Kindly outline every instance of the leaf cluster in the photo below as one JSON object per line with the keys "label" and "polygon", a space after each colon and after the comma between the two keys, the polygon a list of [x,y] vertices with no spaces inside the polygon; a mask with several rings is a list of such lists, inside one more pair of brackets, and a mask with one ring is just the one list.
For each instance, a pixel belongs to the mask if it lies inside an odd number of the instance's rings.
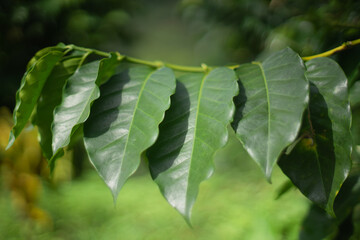
{"label": "leaf cluster", "polygon": [[[151,176],[168,202],[183,215],[190,224],[191,211],[199,190],[200,183],[211,176],[214,170],[212,156],[227,143],[229,129],[233,130],[240,142],[270,181],[273,168],[276,162],[292,182],[307,198],[334,216],[334,201],[351,168],[351,156],[352,144],[350,130],[351,118],[347,78],[337,63],[329,58],[317,58],[304,62],[298,54],[289,48],[276,52],[264,60],[231,67],[180,67],[176,65],[143,61],[113,53],[107,53],[69,45],[60,44],[39,51],[30,61],[16,96],[16,106],[14,110],[14,126],[11,133],[8,148],[12,145],[30,118],[39,130],[40,145],[53,170],[56,160],[75,136],[81,134],[90,162],[110,189],[115,200],[125,182],[138,168],[142,158],[147,160]],[[100,59],[89,61],[89,54],[102,55]],[[175,74],[174,70],[180,70],[183,74]],[[137,63],[130,66],[126,62]]]}

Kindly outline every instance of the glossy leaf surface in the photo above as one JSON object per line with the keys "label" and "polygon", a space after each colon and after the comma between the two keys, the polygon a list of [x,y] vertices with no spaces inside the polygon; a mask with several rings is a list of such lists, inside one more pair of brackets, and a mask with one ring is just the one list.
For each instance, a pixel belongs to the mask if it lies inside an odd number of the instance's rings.
{"label": "glossy leaf surface", "polygon": [[53,154],[64,147],[69,144],[72,133],[76,130],[77,127],[87,119],[90,113],[90,107],[93,101],[99,97],[100,95],[99,89],[96,83],[100,79],[106,78],[113,74],[117,65],[116,57],[113,54],[111,58],[107,58],[100,61],[95,61],[82,66],[69,78],[63,94],[61,104],[54,110],[54,119],[52,127],[53,135],[52,146]]}
{"label": "glossy leaf surface", "polygon": [[234,111],[233,98],[238,92],[236,77],[232,70],[225,68],[216,68],[208,74],[189,74],[181,76],[178,80],[176,92],[171,99],[171,107],[166,113],[165,119],[160,126],[160,134],[156,143],[147,151],[152,177],[159,186],[162,193],[171,205],[179,211],[186,219],[189,223],[191,210],[199,190],[200,183],[211,175],[213,171],[213,163],[212,158],[215,152],[227,142],[228,135],[227,126],[231,122]]}
{"label": "glossy leaf surface", "polygon": [[170,96],[175,92],[175,77],[173,71],[168,68],[162,68],[157,70],[149,67],[135,67],[113,77],[101,87],[101,97],[94,104],[91,109],[91,114],[84,126],[84,141],[88,154],[90,160],[98,172],[110,189],[115,199],[124,183],[134,172],[138,167],[140,163],[140,157],[143,152],[154,143],[158,135],[158,126],[163,119],[165,111],[170,107]]}
{"label": "glossy leaf surface", "polygon": [[11,147],[13,143],[27,123],[36,104],[45,83],[52,70],[56,63],[60,60],[63,55],[63,52],[57,51],[51,51],[44,55],[32,64],[25,73],[22,79],[20,87],[16,94],[16,105],[14,111],[14,126],[10,134],[9,142],[7,148]]}
{"label": "glossy leaf surface", "polygon": [[302,139],[294,148],[289,155],[284,155],[279,164],[283,171],[301,191],[305,196],[325,209],[331,214],[333,214],[333,203],[335,198],[351,167],[351,159],[350,159],[352,144],[350,131],[351,113],[348,99],[347,80],[345,75],[337,63],[330,59],[326,58],[318,58],[306,62],[307,71],[306,75],[311,84],[310,91],[310,102],[308,111],[304,119],[301,135]]}
{"label": "glossy leaf surface", "polygon": [[301,58],[289,48],[287,48],[274,54],[269,57],[262,63],[257,62],[241,65],[236,71],[239,77],[240,93],[236,100],[236,111],[233,124],[232,125],[238,137],[250,155],[259,165],[269,180],[270,180],[272,169],[284,148],[294,140],[299,130],[303,112],[308,100],[308,83],[304,76],[305,70]]}
{"label": "glossy leaf surface", "polygon": [[62,92],[65,84],[69,77],[75,72],[78,67],[82,57],[67,57],[57,64],[54,68],[45,84],[38,102],[37,107],[37,112],[36,117],[34,122],[38,127],[39,134],[40,138],[40,143],[44,155],[49,161],[52,156],[52,136],[51,125],[53,121],[53,114],[55,107],[61,103],[62,97]]}

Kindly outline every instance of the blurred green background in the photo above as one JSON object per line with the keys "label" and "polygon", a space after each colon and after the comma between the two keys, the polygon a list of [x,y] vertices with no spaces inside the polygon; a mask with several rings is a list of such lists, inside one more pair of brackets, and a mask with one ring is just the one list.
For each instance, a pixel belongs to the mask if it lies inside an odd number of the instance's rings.
{"label": "blurred green background", "polygon": [[[268,184],[261,172],[242,148],[240,143],[231,134],[229,144],[215,156],[216,171],[212,178],[201,185],[200,193],[193,211],[193,228],[189,227],[179,214],[166,203],[150,176],[144,162],[136,175],[129,180],[120,194],[115,208],[110,192],[88,163],[81,143],[76,143],[58,163],[54,176],[50,178],[36,140],[36,129],[28,128],[12,151],[4,152],[11,124],[10,110],[15,106],[15,94],[28,61],[37,50],[61,42],[108,51],[113,51],[148,60],[157,60],[186,65],[198,65],[205,63],[212,66],[242,63],[265,57],[271,52],[290,46],[302,56],[315,54],[337,46],[345,41],[360,38],[360,2],[348,0],[337,1],[289,0],[181,0],[175,1],[155,0],[151,1],[139,0],[128,1],[110,0],[1,0],[0,8],[0,106],[4,106],[0,112],[0,179],[0,239],[256,239],[297,239],[310,204],[298,191],[292,190],[275,201],[277,194],[288,181],[278,168],[274,171],[273,184]],[[351,85],[359,79],[360,49],[355,49],[334,56],[347,73]]]}

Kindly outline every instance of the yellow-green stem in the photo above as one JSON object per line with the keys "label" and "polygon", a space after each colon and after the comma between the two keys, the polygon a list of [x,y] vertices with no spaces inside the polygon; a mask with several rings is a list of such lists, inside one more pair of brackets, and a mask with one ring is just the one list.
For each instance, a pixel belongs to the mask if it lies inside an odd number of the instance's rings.
{"label": "yellow-green stem", "polygon": [[360,39],[356,39],[358,40],[348,41],[339,46],[335,48],[319,54],[310,56],[302,57],[303,60],[306,61],[316,58],[321,57],[327,57],[332,55],[336,53],[347,49],[353,46],[360,44]]}
{"label": "yellow-green stem", "polygon": [[[124,61],[141,64],[153,67],[160,67],[165,66],[177,71],[188,72],[207,72],[215,67],[209,67],[205,64],[202,64],[201,67],[189,66],[185,66],[168,63],[166,63],[159,61],[149,61],[136,58],[123,55],[117,52],[119,62],[120,61]],[[360,38],[352,41],[348,41],[337,47],[328,51],[316,55],[301,57],[305,61],[320,57],[327,57],[356,45],[360,44]],[[86,48],[73,45],[68,45],[67,48],[86,52],[95,54],[104,57],[110,57],[110,53],[94,49]],[[231,69],[235,69],[240,66],[238,65],[226,66]]]}

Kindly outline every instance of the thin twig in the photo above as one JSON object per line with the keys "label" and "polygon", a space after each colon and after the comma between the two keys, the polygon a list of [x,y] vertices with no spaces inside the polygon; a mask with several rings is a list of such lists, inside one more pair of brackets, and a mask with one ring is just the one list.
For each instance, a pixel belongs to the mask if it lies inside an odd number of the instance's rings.
{"label": "thin twig", "polygon": [[[169,63],[167,63],[160,61],[149,61],[136,58],[128,56],[122,55],[120,53],[116,52],[119,61],[123,61],[122,60],[133,63],[137,63],[153,67],[160,67],[165,66],[170,68],[174,70],[185,72],[206,72],[216,67],[209,67],[205,64],[199,67],[191,66],[186,66]],[[352,41],[348,41],[337,47],[328,51],[315,55],[303,57],[301,58],[305,61],[320,57],[327,57],[332,55],[338,52],[349,49],[349,48],[354,46],[360,44],[360,38]],[[76,50],[93,53],[103,57],[110,57],[110,53],[94,49],[81,47],[74,45],[67,45],[67,48],[74,50]],[[241,65],[232,65],[227,67],[231,69],[236,69]]]}

